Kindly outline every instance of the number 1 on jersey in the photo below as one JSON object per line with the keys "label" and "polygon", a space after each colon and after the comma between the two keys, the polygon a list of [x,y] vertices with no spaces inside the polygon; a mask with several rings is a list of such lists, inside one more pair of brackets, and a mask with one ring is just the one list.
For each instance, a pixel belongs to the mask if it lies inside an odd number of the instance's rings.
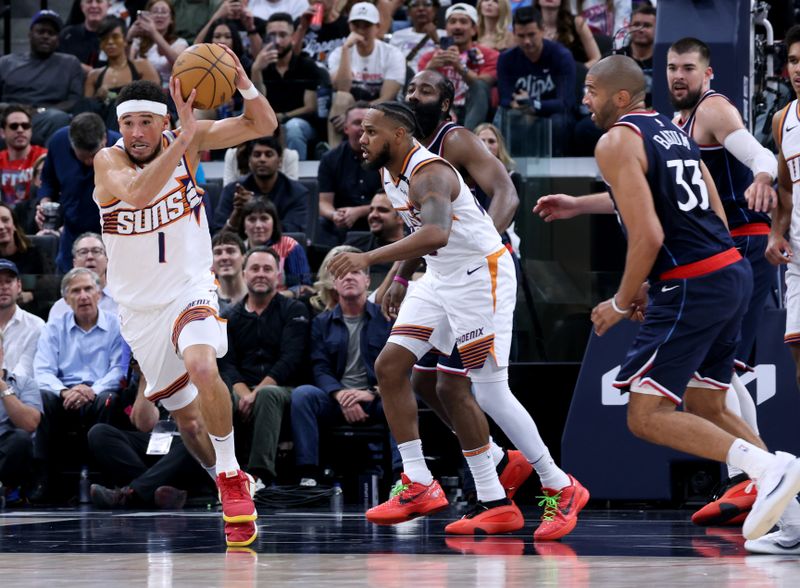
{"label": "number 1 on jersey", "polygon": [[158,241],[159,259],[159,263],[166,263],[166,257],[165,236],[165,232],[158,232]]}

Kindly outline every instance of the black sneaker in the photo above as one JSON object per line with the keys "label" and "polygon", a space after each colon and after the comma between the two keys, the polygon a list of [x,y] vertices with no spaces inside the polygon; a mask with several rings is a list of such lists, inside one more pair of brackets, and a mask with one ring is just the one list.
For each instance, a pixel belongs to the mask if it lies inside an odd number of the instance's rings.
{"label": "black sneaker", "polygon": [[98,484],[92,484],[90,488],[90,498],[92,503],[96,508],[103,509],[117,509],[126,508],[129,504],[133,496],[133,490],[129,487],[110,489]]}

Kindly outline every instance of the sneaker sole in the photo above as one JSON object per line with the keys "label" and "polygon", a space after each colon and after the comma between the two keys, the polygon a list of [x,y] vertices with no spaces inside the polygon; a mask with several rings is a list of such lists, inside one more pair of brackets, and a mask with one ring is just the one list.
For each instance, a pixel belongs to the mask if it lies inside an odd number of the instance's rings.
{"label": "sneaker sole", "polygon": [[439,512],[449,507],[449,503],[444,504],[425,511],[408,513],[408,514],[402,517],[396,517],[376,519],[372,517],[367,512],[366,517],[368,521],[374,524],[385,526],[393,525],[409,521],[419,517],[431,515]]}
{"label": "sneaker sole", "polygon": [[223,513],[223,521],[230,523],[239,523],[256,521],[258,517],[257,511],[255,511],[250,515],[244,515],[228,516]]}
{"label": "sneaker sole", "polygon": [[760,545],[758,540],[747,540],[744,545],[745,550],[752,554],[775,555],[800,555],[800,542],[790,547],[784,547],[779,544],[771,543],[764,545]]}
{"label": "sneaker sole", "polygon": [[524,519],[520,512],[514,521],[495,523],[490,522],[484,523],[479,522],[470,528],[466,525],[456,525],[461,521],[457,521],[446,526],[445,533],[456,535],[495,535],[507,533],[512,533],[518,531],[524,527]]}
{"label": "sneaker sole", "polygon": [[760,509],[762,514],[759,519],[754,519],[753,515],[756,511],[751,511],[743,525],[743,536],[749,540],[758,539],[770,531],[776,524],[788,504],[800,491],[800,462],[796,458],[789,466],[780,483],[772,492],[780,492],[766,508]]}
{"label": "sneaker sole", "polygon": [[229,547],[246,547],[250,545],[254,542],[258,535],[258,525],[255,525],[255,531],[253,535],[247,540],[238,542],[234,541],[229,541],[226,537],[226,545]]}
{"label": "sneaker sole", "polygon": [[743,520],[742,515],[747,515],[750,511],[752,507],[752,500],[747,504],[737,504],[734,502],[727,502],[717,503],[716,512],[711,512],[711,508],[708,512],[704,512],[705,507],[693,515],[691,519],[692,523],[698,526],[712,526],[735,525],[740,524]]}

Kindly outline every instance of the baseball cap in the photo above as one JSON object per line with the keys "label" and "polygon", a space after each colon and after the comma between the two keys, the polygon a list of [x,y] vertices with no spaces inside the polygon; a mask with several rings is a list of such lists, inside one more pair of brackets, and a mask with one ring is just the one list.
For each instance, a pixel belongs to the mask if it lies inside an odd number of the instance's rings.
{"label": "baseball cap", "polygon": [[40,22],[49,22],[53,24],[59,33],[63,27],[62,19],[58,13],[52,10],[45,9],[37,12],[32,18],[30,26],[32,28],[36,24]]}
{"label": "baseball cap", "polygon": [[465,14],[472,20],[474,24],[478,24],[478,16],[476,8],[466,3],[455,3],[446,10],[445,17],[446,21],[453,14]]}
{"label": "baseball cap", "polygon": [[353,5],[349,14],[348,22],[359,21],[366,21],[375,24],[379,24],[379,14],[375,5],[368,2],[360,2]]}
{"label": "baseball cap", "polygon": [[9,271],[19,277],[19,271],[15,263],[9,260],[5,259],[0,259],[0,271]]}

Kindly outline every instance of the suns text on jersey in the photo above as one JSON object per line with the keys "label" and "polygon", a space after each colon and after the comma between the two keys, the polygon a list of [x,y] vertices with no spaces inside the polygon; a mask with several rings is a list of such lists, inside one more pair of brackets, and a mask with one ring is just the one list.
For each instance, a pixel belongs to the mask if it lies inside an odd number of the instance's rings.
{"label": "suns text on jersey", "polygon": [[115,211],[110,214],[116,214],[117,226],[116,233],[125,235],[150,233],[190,213],[192,209],[202,204],[202,198],[197,192],[193,184],[189,182],[185,189],[178,190],[147,207],[135,210],[125,209]]}

